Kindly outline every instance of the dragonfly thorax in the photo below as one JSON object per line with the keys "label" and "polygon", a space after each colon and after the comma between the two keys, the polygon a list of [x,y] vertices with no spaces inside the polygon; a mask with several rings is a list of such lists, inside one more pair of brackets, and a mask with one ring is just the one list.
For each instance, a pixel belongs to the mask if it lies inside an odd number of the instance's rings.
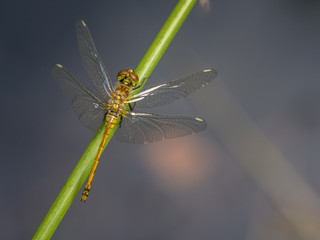
{"label": "dragonfly thorax", "polygon": [[117,78],[119,82],[131,88],[137,86],[139,81],[139,77],[136,75],[132,69],[127,69],[129,70],[121,70],[118,74],[118,78]]}

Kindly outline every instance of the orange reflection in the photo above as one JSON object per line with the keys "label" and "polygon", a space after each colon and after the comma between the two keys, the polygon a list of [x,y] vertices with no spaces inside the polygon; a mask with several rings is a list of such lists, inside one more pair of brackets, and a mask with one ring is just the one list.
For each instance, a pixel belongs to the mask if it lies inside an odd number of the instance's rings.
{"label": "orange reflection", "polygon": [[211,5],[209,0],[200,0],[199,3],[199,4],[203,10],[206,10],[204,11],[209,12],[211,8]]}
{"label": "orange reflection", "polygon": [[215,146],[206,139],[194,136],[165,141],[148,145],[142,152],[143,158],[147,166],[150,170],[156,181],[164,187],[169,190],[179,191],[180,190],[184,191],[197,186],[202,183],[208,176],[212,176],[217,162],[217,151]]}

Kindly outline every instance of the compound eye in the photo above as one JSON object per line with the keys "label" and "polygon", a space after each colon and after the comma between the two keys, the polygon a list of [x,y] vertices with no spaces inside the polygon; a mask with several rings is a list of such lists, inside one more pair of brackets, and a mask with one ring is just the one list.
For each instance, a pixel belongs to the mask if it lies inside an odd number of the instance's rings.
{"label": "compound eye", "polygon": [[131,74],[130,72],[130,77],[133,81],[136,86],[137,82],[138,84],[139,78],[133,71]]}
{"label": "compound eye", "polygon": [[118,76],[123,75],[129,74],[128,73],[128,71],[126,70],[121,70],[118,74]]}
{"label": "compound eye", "polygon": [[128,71],[126,70],[121,70],[118,74],[118,76],[124,75],[128,74]]}
{"label": "compound eye", "polygon": [[118,78],[117,76],[118,81],[120,81],[128,74],[129,74],[127,70],[121,70],[118,74]]}

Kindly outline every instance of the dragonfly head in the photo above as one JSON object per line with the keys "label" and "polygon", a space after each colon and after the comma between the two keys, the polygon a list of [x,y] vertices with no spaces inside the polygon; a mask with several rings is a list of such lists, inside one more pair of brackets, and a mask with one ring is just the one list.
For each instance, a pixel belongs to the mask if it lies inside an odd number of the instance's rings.
{"label": "dragonfly head", "polygon": [[118,78],[117,76],[118,81],[130,87],[134,87],[138,85],[139,79],[139,78],[134,72],[132,69],[127,69],[129,70],[121,70],[118,74]]}

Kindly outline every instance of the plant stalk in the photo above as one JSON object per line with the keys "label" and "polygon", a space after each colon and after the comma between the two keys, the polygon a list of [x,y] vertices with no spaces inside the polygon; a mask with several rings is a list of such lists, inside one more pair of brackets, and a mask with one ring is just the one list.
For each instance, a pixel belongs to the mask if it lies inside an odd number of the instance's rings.
{"label": "plant stalk", "polygon": [[[84,183],[90,172],[99,145],[102,138],[104,127],[104,122],[100,127],[76,166],[72,172],[64,186],[39,227],[33,238],[39,240],[50,239],[64,216],[69,207]],[[162,28],[135,71],[141,81],[148,78],[170,43],[187,16],[197,0],[180,0]],[[106,146],[110,140],[118,126],[116,125],[111,131],[106,141]]]}

